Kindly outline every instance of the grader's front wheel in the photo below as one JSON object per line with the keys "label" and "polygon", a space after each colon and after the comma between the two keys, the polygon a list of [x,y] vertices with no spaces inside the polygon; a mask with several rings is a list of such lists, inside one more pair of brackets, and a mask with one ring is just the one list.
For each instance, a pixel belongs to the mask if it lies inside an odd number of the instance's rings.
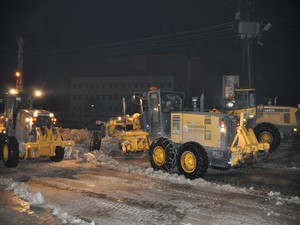
{"label": "grader's front wheel", "polygon": [[155,140],[152,143],[149,150],[150,162],[151,165],[154,170],[162,170],[165,172],[169,172],[175,168],[176,164],[176,159],[177,151],[171,140],[167,138],[162,137]]}
{"label": "grader's front wheel", "polygon": [[99,151],[101,147],[101,132],[97,132],[99,131],[93,133],[91,138],[90,145],[89,149],[90,151],[97,150]]}
{"label": "grader's front wheel", "polygon": [[51,156],[50,159],[50,160],[54,162],[58,162],[62,161],[62,160],[64,156],[64,148],[61,146],[56,146],[55,153],[56,153],[55,156]]}
{"label": "grader's front wheel", "polygon": [[3,155],[3,162],[5,166],[9,168],[13,168],[17,166],[19,161],[19,145],[17,139],[13,136],[8,136],[5,141],[3,145],[3,151],[2,149]]}

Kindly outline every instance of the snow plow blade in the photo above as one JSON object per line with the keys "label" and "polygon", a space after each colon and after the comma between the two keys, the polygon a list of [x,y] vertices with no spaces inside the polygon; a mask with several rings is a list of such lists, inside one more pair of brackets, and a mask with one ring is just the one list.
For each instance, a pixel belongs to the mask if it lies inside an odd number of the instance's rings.
{"label": "snow plow blade", "polygon": [[20,158],[26,159],[29,158],[36,158],[44,156],[47,157],[53,157],[57,155],[56,151],[57,147],[63,148],[67,147],[71,147],[72,151],[71,155],[75,154],[74,153],[75,142],[73,141],[63,141],[58,127],[51,128],[44,127],[42,132],[41,128],[37,127],[36,130],[37,134],[36,135],[36,142],[31,142],[23,143],[23,148],[25,151],[24,153],[20,153]]}
{"label": "snow plow blade", "polygon": [[257,159],[257,155],[258,151],[264,151],[267,156],[270,148],[270,147],[269,143],[263,142],[258,142],[253,130],[251,128],[247,130],[245,126],[244,125],[244,115],[245,114],[241,113],[240,121],[240,125],[237,127],[236,131],[236,135],[229,149],[235,156],[231,161],[231,166],[239,166],[248,159],[251,154],[253,157],[253,162],[256,162]]}
{"label": "snow plow blade", "polygon": [[149,135],[147,132],[143,131],[128,131],[121,137],[122,141],[121,145],[122,151],[123,153],[134,152],[141,152],[149,150],[150,144],[150,140]]}

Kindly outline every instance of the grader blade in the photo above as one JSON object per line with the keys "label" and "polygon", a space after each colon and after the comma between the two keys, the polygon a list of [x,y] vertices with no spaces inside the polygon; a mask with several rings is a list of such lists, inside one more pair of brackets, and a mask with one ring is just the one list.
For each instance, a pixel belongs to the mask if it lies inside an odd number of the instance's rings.
{"label": "grader blade", "polygon": [[122,137],[122,143],[121,145],[123,153],[132,152],[142,152],[148,150],[149,150],[150,144],[149,134],[147,132],[141,131],[127,131]]}
{"label": "grader blade", "polygon": [[263,151],[268,152],[270,145],[267,143],[258,142],[253,130],[251,128],[247,130],[245,126],[244,125],[244,115],[245,114],[241,113],[240,121],[240,125],[237,127],[236,131],[236,135],[229,149],[234,155],[235,156],[231,161],[231,166],[241,166],[249,157],[251,154],[253,157],[253,162],[256,162],[257,158],[258,151]]}
{"label": "grader blade", "polygon": [[75,142],[73,141],[63,141],[60,133],[58,127],[51,128],[43,127],[44,128],[37,127],[36,130],[36,140],[35,142],[31,142],[23,143],[23,148],[25,151],[25,153],[19,156],[25,159],[30,158],[36,158],[44,156],[47,157],[52,157],[56,155],[56,147],[60,147],[64,148],[70,146],[72,149],[71,155],[75,154],[74,153]]}

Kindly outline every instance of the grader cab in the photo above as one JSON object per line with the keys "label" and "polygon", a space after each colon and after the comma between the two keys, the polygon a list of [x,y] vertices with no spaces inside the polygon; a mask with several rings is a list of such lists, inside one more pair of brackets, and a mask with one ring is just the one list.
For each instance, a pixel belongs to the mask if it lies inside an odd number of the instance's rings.
{"label": "grader cab", "polygon": [[[4,111],[2,118],[2,124],[4,128],[0,136],[0,159],[3,159],[5,167],[16,167],[20,158],[26,159],[29,158],[48,157],[53,161],[58,162],[63,159],[65,147],[71,147],[73,154],[75,145],[74,141],[63,141],[60,133],[58,127],[55,127],[56,119],[53,113],[45,110],[37,109],[32,109],[32,101],[31,97],[23,93],[15,95],[6,96]],[[20,145],[21,149],[18,149]]]}

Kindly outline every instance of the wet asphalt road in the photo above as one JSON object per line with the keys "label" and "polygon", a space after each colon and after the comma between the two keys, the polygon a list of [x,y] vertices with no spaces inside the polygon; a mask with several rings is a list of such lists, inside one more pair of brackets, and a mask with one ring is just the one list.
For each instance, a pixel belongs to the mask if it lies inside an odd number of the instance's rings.
{"label": "wet asphalt road", "polygon": [[38,207],[32,207],[26,202],[15,196],[10,192],[4,189],[6,188],[0,185],[0,225],[58,225],[62,224],[60,220],[55,216],[53,214],[52,210],[47,208],[46,209]]}

